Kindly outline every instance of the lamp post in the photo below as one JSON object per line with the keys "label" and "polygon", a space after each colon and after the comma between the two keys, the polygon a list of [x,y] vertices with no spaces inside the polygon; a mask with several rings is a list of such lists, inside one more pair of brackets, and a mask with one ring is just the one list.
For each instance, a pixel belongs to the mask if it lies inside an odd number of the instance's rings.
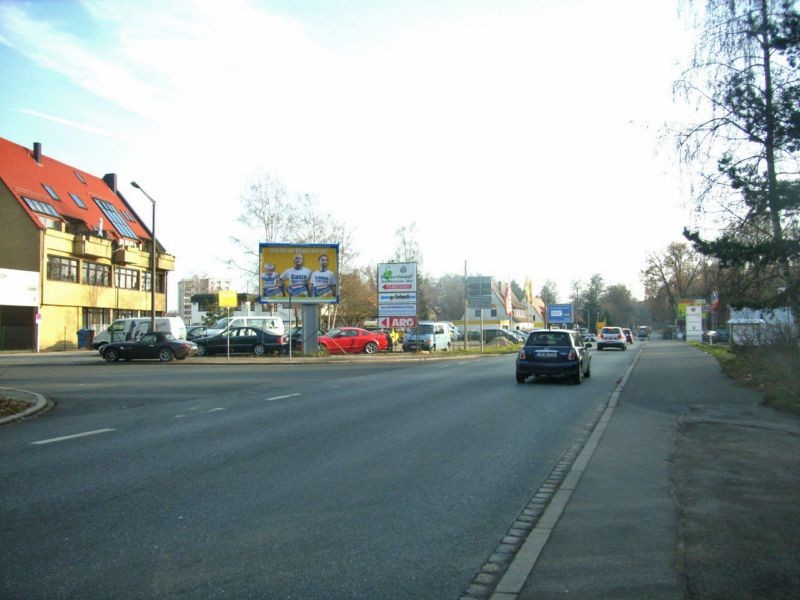
{"label": "lamp post", "polygon": [[155,227],[156,203],[154,199],[143,189],[135,181],[131,181],[131,185],[135,188],[140,190],[144,195],[152,204],[152,229],[151,233],[152,237],[151,260],[151,316],[150,331],[155,333],[156,329],[155,321],[156,313],[156,302],[155,298],[156,292],[156,240]]}

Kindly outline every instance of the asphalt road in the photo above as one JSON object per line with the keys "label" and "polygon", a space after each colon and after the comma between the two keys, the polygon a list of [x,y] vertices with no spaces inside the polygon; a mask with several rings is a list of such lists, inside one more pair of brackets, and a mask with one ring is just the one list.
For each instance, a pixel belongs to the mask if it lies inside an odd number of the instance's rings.
{"label": "asphalt road", "polygon": [[4,549],[3,598],[150,597],[233,598],[458,598],[519,513],[608,398],[636,351],[594,352],[592,377],[579,386],[563,383],[514,383],[514,355],[465,360],[362,364],[206,365],[191,362],[106,364],[92,357],[73,363],[0,360],[0,385],[42,392],[56,403],[56,408],[40,417],[0,428],[0,487],[3,491],[0,543]]}

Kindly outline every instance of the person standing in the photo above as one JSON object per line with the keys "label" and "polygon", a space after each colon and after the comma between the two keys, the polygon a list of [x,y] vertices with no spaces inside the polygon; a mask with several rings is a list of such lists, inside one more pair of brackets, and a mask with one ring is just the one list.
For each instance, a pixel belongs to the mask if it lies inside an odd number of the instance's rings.
{"label": "person standing", "polygon": [[315,297],[334,298],[337,296],[337,279],[335,273],[329,270],[329,257],[325,254],[321,254],[318,259],[319,265],[319,269],[311,274],[310,279],[310,285],[311,295]]}
{"label": "person standing", "polygon": [[299,253],[294,256],[293,263],[293,267],[286,269],[280,276],[285,295],[292,297],[309,297],[309,282],[311,274],[311,270],[304,266],[304,256]]}

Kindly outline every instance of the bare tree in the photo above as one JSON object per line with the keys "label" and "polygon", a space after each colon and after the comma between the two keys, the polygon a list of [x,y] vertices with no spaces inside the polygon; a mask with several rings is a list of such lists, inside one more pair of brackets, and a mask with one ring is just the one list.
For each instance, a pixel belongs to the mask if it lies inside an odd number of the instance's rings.
{"label": "bare tree", "polygon": [[[797,71],[800,54],[800,16],[796,3],[790,0],[706,0],[704,13],[699,20],[700,35],[691,66],[676,84],[676,89],[709,110],[710,118],[677,133],[678,147],[685,161],[699,173],[699,185],[694,191],[698,209],[708,216],[709,207],[718,206],[725,231],[716,239],[706,239],[697,231],[684,230],[684,235],[700,253],[717,258],[722,265],[777,266],[782,280],[781,289],[761,302],[766,306],[788,305],[800,321],[800,279],[797,274],[800,257],[800,241],[796,236],[797,214],[800,209],[800,171],[797,154],[800,149],[800,78]],[[761,227],[768,237],[754,244],[741,240],[740,227]]]}
{"label": "bare tree", "polygon": [[701,281],[705,264],[705,259],[685,243],[675,243],[669,245],[664,252],[660,254],[652,253],[647,256],[646,267],[642,272],[646,298],[654,300],[660,298],[665,299],[670,308],[673,319],[678,313],[678,300],[689,296],[696,288],[696,284]]}

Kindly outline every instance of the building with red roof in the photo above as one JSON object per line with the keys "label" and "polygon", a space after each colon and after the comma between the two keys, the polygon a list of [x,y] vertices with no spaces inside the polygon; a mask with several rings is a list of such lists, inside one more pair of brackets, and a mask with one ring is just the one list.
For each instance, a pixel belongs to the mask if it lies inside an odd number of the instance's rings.
{"label": "building with red roof", "polygon": [[117,175],[108,174],[100,178],[44,155],[38,142],[27,148],[0,137],[0,350],[21,349],[62,350],[77,347],[79,329],[101,331],[117,318],[150,316],[154,297],[156,315],[163,315],[166,310],[167,273],[174,270],[174,260],[156,240],[156,293],[152,294],[151,232],[117,189]]}

